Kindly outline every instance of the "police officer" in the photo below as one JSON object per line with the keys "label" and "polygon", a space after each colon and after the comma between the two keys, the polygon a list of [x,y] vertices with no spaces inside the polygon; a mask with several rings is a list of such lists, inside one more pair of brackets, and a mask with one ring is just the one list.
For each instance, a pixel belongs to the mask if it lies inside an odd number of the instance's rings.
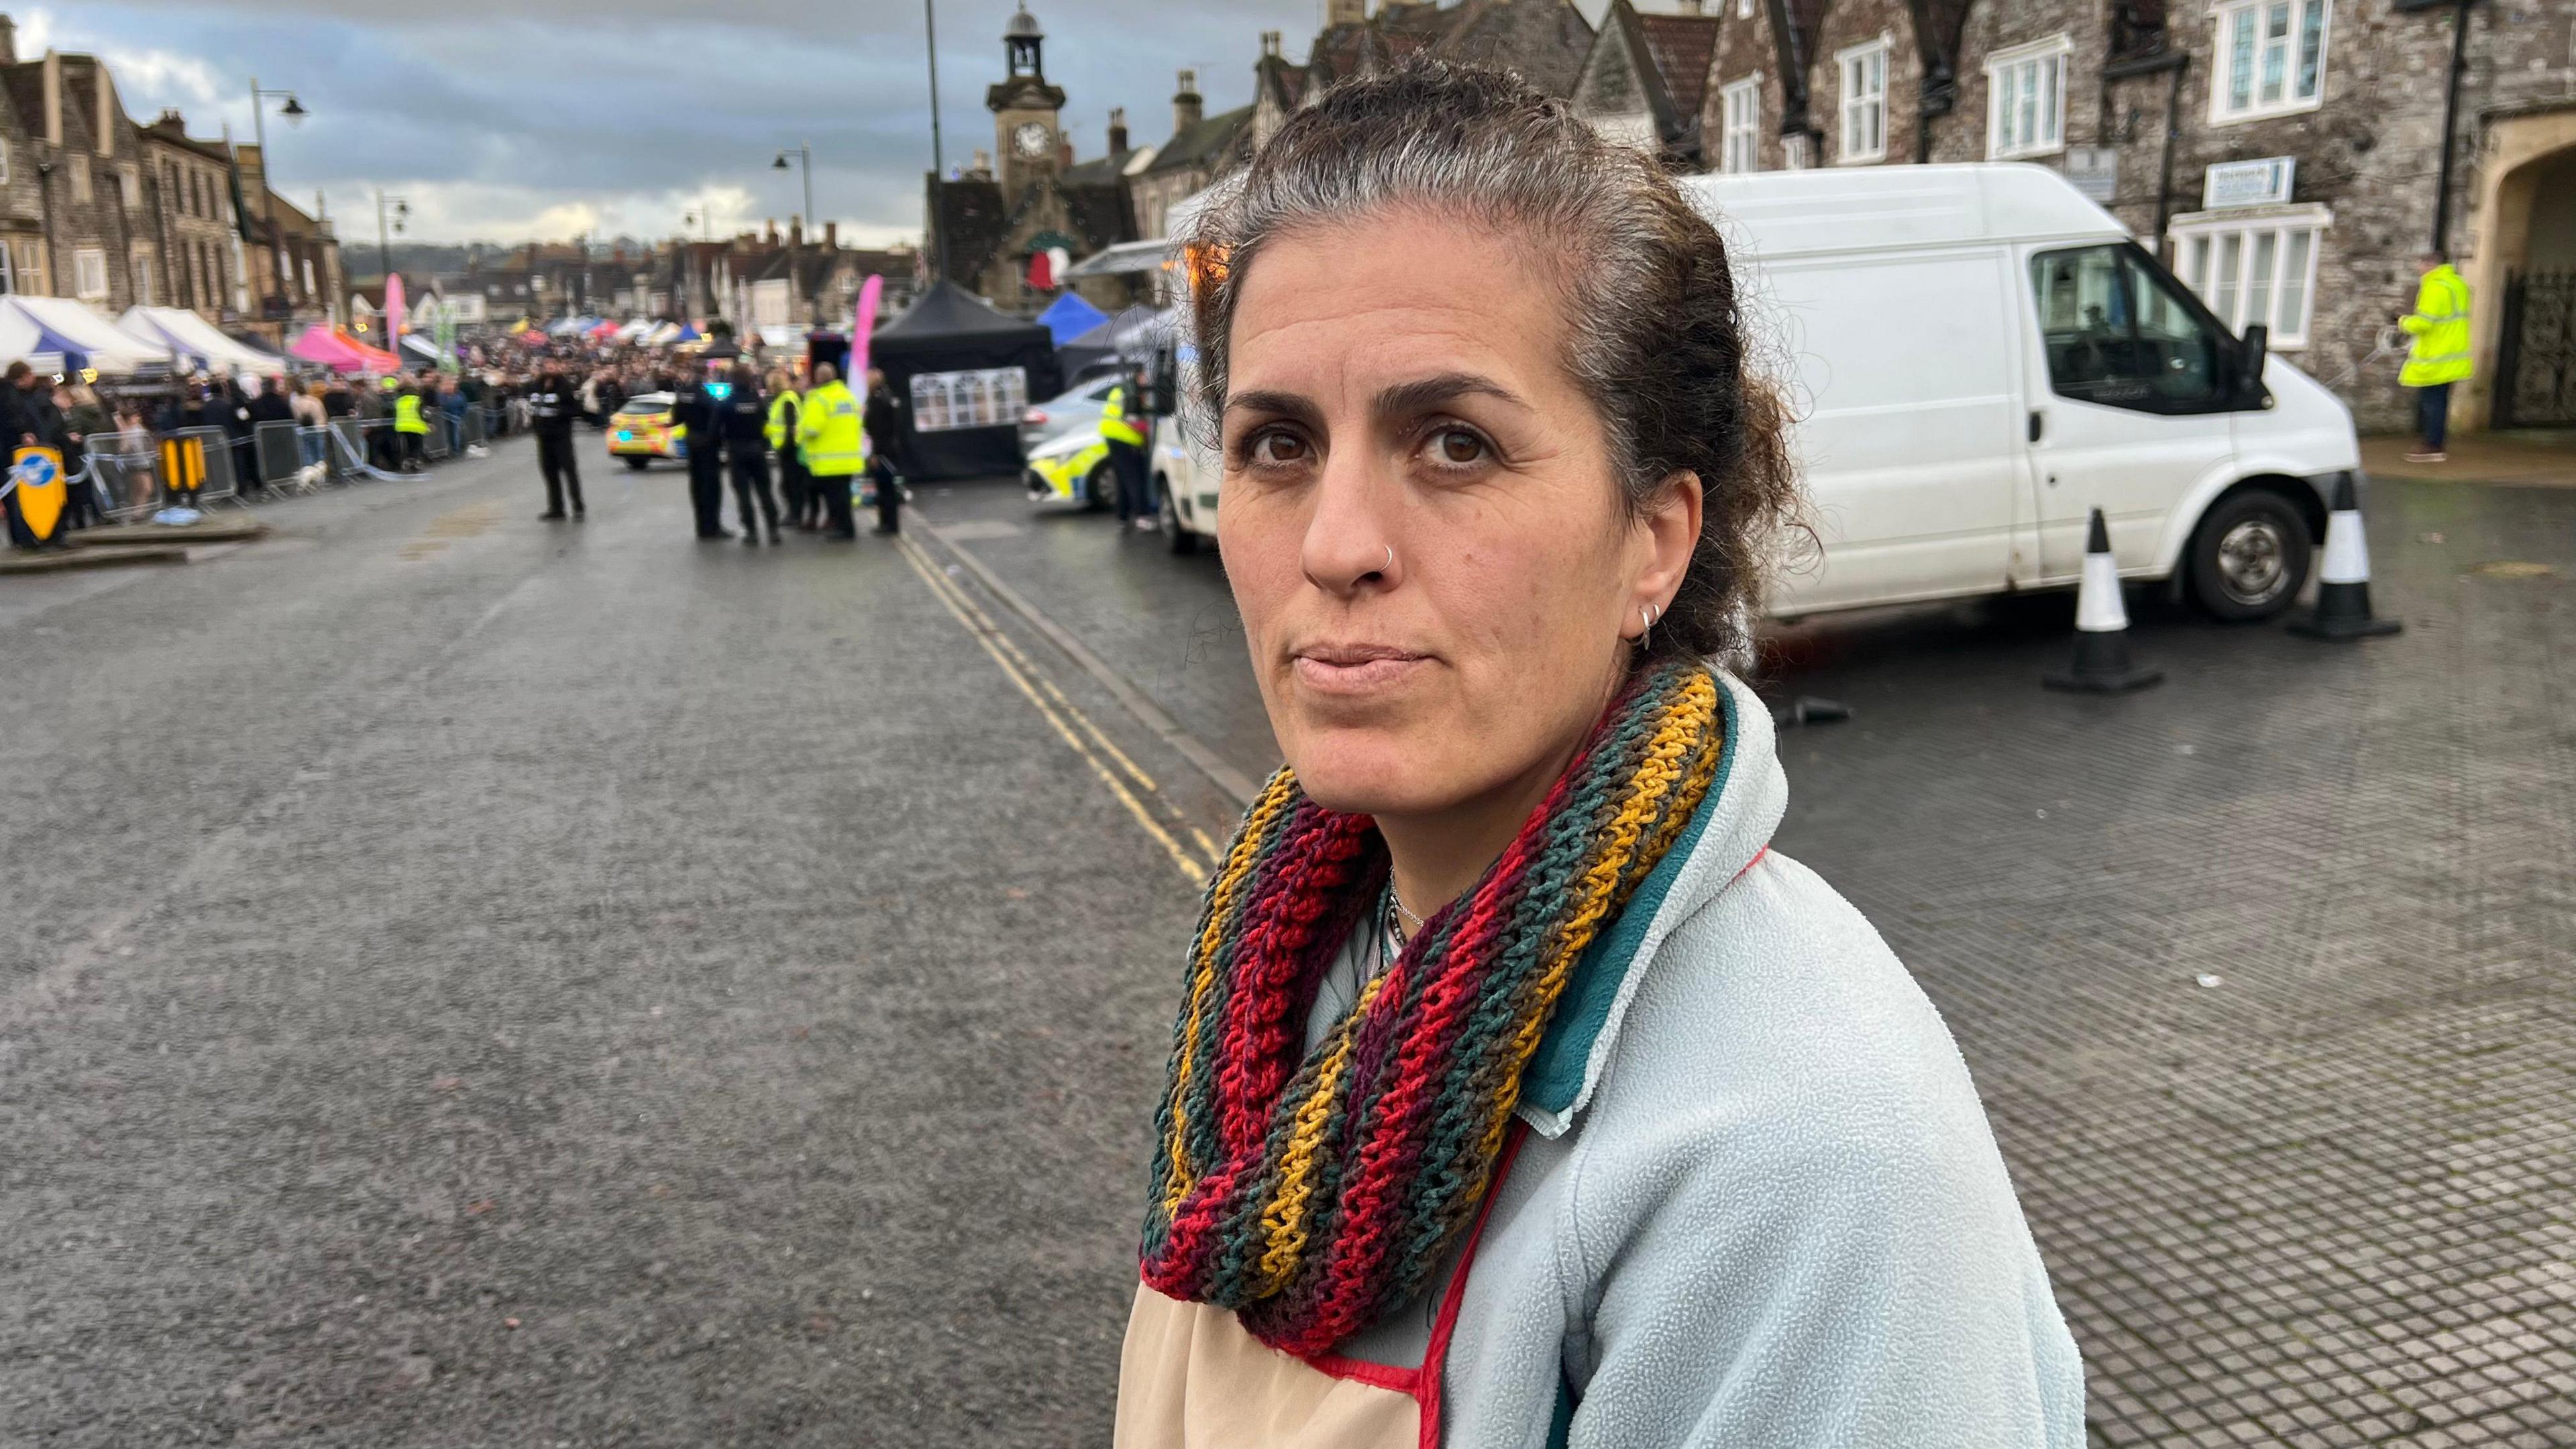
{"label": "police officer", "polygon": [[1131,521],[1139,531],[1151,531],[1159,526],[1155,506],[1150,493],[1141,431],[1129,413],[1139,402],[1142,390],[1132,369],[1105,396],[1099,426],[1118,480],[1118,520],[1123,524]]}
{"label": "police officer", "polygon": [[723,431],[719,405],[707,390],[702,374],[693,370],[675,389],[674,421],[684,429],[691,501],[696,523],[696,537],[702,540],[726,539],[734,536],[721,526]]}
{"label": "police officer", "polygon": [[797,440],[814,488],[821,492],[829,520],[829,531],[834,538],[855,539],[850,497],[853,480],[864,465],[863,428],[860,406],[847,385],[839,381],[837,370],[827,363],[815,367],[815,383],[804,397],[798,425]]}
{"label": "police officer", "polygon": [[401,469],[406,473],[423,471],[425,443],[429,427],[424,412],[420,386],[405,386],[396,396],[394,406],[394,428],[401,451]]}
{"label": "police officer", "polygon": [[755,501],[773,547],[781,542],[777,501],[773,493],[766,451],[767,401],[761,394],[757,372],[749,362],[737,362],[731,375],[731,391],[721,410],[739,517],[746,545],[757,545],[760,533],[754,522]]}
{"label": "police officer", "polygon": [[567,488],[573,518],[582,518],[585,513],[572,430],[582,414],[579,396],[557,363],[549,362],[529,394],[530,414],[547,495],[547,511],[539,516],[550,521],[564,519]]}
{"label": "police officer", "polygon": [[797,450],[796,437],[798,414],[801,402],[792,373],[783,368],[773,370],[769,378],[769,400],[763,439],[776,456],[779,481],[789,525],[802,530],[813,527],[813,514],[821,502],[813,493]]}

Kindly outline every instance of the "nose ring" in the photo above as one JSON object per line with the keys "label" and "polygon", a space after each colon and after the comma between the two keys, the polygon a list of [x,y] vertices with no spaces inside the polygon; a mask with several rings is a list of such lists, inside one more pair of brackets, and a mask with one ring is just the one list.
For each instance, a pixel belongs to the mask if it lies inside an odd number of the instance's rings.
{"label": "nose ring", "polygon": [[1394,566],[1395,560],[1391,545],[1382,545],[1386,553],[1385,563],[1380,571],[1382,574],[1391,572]]}

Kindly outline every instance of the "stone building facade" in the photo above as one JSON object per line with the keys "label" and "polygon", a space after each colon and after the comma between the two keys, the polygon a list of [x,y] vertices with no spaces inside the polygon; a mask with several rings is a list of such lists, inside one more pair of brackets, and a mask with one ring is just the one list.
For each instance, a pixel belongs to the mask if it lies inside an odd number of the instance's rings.
{"label": "stone building facade", "polygon": [[[2472,283],[2480,379],[2454,395],[2455,423],[2476,427],[2498,417],[2499,374],[2512,362],[2525,396],[2502,415],[2523,422],[2576,421],[2576,397],[2557,379],[2575,375],[2576,278],[2576,73],[2569,64],[2576,9],[2568,0],[2483,0],[2466,6],[2317,0],[1718,0],[1720,28],[1701,118],[1702,162],[1709,170],[2013,159],[2063,170],[2160,256],[2232,327],[2263,321],[2277,348],[2347,398],[2366,430],[2404,426],[2412,401],[2398,386],[2394,318],[2410,308],[2421,254],[2442,238]],[[2468,26],[2451,107],[2454,25]]]}
{"label": "stone building facade", "polygon": [[1705,86],[1712,71],[1719,21],[1696,0],[1689,0],[1680,13],[1640,12],[1630,0],[1612,0],[1569,97],[1576,113],[1609,138],[1654,153],[1678,169],[1705,169],[1702,129]]}
{"label": "stone building facade", "polygon": [[[1111,165],[1077,164],[1060,119],[1067,93],[1045,78],[1042,27],[1023,5],[1005,26],[1005,77],[987,89],[986,105],[995,117],[995,147],[957,177],[928,177],[925,249],[944,276],[958,280],[1004,310],[1027,315],[1042,307],[1050,290],[1031,287],[1028,270],[1033,255],[1060,248],[1076,260],[1134,236],[1124,154],[1115,155]],[[1095,305],[1123,306],[1128,289],[1122,280],[1102,278],[1078,286]],[[1113,125],[1112,148],[1124,147],[1124,125]]]}
{"label": "stone building facade", "polygon": [[151,294],[159,261],[146,216],[140,135],[119,104],[111,77],[95,57],[51,52],[33,62],[16,59],[14,27],[0,16],[0,109],[10,113],[0,126],[6,148],[5,211],[0,228],[8,243],[6,284],[10,290],[74,297],[112,314]]}
{"label": "stone building facade", "polygon": [[154,289],[160,304],[191,309],[207,322],[219,323],[248,309],[248,297],[236,268],[238,236],[233,224],[229,185],[230,160],[220,143],[189,138],[182,115],[166,109],[153,124],[140,128],[146,195],[161,267]]}
{"label": "stone building facade", "polygon": [[345,291],[339,244],[328,216],[308,211],[292,203],[267,184],[262,153],[257,146],[235,146],[233,155],[252,211],[241,231],[247,236],[242,271],[251,304],[243,324],[282,344],[312,324],[340,325]]}
{"label": "stone building facade", "polygon": [[[184,306],[223,326],[264,326],[272,337],[308,321],[333,320],[342,285],[336,242],[327,221],[264,190],[256,150],[189,138],[180,114],[166,111],[152,125],[138,125],[126,113],[107,64],[93,55],[50,51],[34,60],[17,57],[15,24],[0,14],[0,290],[76,299],[112,317],[136,305]],[[238,206],[245,187],[263,203],[245,225]]]}

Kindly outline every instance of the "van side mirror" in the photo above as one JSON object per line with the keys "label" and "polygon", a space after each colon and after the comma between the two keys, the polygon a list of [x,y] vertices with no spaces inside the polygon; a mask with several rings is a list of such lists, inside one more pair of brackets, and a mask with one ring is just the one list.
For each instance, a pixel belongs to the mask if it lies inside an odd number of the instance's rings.
{"label": "van side mirror", "polygon": [[1176,412],[1176,384],[1177,368],[1173,349],[1165,347],[1156,349],[1149,366],[1146,404],[1148,413],[1160,417],[1173,416]]}
{"label": "van side mirror", "polygon": [[2264,379],[2268,354],[2268,326],[2261,323],[2250,323],[2244,329],[2242,339],[2241,364],[2238,376],[2240,396],[2245,405],[2259,407],[2267,395]]}

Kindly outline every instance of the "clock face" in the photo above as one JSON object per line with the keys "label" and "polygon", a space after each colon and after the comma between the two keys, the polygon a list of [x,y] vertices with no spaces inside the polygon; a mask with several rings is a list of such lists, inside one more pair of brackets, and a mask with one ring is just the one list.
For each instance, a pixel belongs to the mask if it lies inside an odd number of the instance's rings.
{"label": "clock face", "polygon": [[1035,159],[1043,156],[1048,152],[1050,136],[1048,129],[1043,123],[1032,121],[1017,126],[1012,133],[1014,148],[1022,158]]}

